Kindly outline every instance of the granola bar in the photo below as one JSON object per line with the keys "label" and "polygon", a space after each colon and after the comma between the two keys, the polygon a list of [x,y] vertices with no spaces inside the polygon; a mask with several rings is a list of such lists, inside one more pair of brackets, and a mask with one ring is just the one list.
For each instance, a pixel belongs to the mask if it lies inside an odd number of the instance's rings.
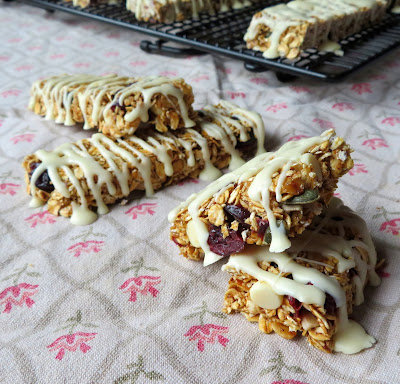
{"label": "granola bar", "polygon": [[354,308],[364,301],[364,287],[368,284],[376,286],[381,282],[375,271],[377,258],[373,244],[364,221],[338,199],[333,198],[331,203],[303,234],[293,240],[291,248],[282,253],[272,253],[265,247],[249,246],[237,255],[232,255],[223,270],[229,272],[231,276],[225,298],[223,311],[229,314],[237,312],[242,314],[251,322],[258,322],[259,328],[264,333],[274,332],[286,339],[293,339],[299,332],[306,337],[311,345],[325,352],[335,351],[350,354],[372,346],[375,341],[357,322],[348,319]]}
{"label": "granola bar", "polygon": [[[170,23],[176,21],[180,21],[189,18],[197,18],[200,12],[205,12],[211,14],[218,12],[223,12],[232,9],[239,9],[251,5],[251,2],[247,0],[220,0],[216,1],[206,0],[159,0],[155,1],[141,0],[127,0],[126,5],[128,10],[134,13],[137,20],[164,23]],[[253,0],[257,2],[261,0]]]}
{"label": "granola bar", "polygon": [[325,0],[296,0],[288,3],[268,7],[254,15],[244,38],[248,48],[264,52],[263,56],[271,59],[281,57],[293,59],[299,56],[302,50],[310,48],[317,48],[321,50],[336,50],[341,48],[336,42],[345,37],[358,32],[367,27],[383,19],[388,5],[387,0],[339,0],[335,1]]}
{"label": "granola bar", "polygon": [[122,0],[65,0],[68,2],[72,2],[74,6],[78,6],[82,8],[85,8],[90,6],[94,6],[102,4],[108,4],[113,5],[122,2]]}
{"label": "granola bar", "polygon": [[216,178],[222,174],[219,168],[239,166],[243,164],[242,154],[249,155],[263,147],[264,129],[260,116],[253,112],[244,110],[228,102],[222,102],[218,105],[206,107],[204,111],[199,111],[199,117],[196,128],[185,129],[162,133],[150,128],[135,135],[113,140],[100,133],[96,133],[90,138],[62,145],[53,151],[40,150],[24,159],[23,165],[27,184],[27,192],[33,196],[31,206],[37,206],[48,203],[48,211],[53,214],[70,217],[73,224],[83,225],[93,222],[98,217],[94,210],[101,215],[108,212],[108,205],[128,196],[133,190],[145,190],[148,196],[161,187],[183,180],[187,177]]}
{"label": "granola bar", "polygon": [[351,150],[341,137],[335,137],[335,130],[329,130],[319,136],[286,143],[276,152],[262,154],[238,169],[225,175],[197,194],[190,197],[169,214],[169,219],[172,224],[170,235],[172,240],[179,246],[180,252],[184,257],[196,260],[204,259],[204,264],[208,265],[226,256],[242,251],[246,243],[259,245],[270,244],[271,252],[281,252],[290,247],[289,237],[302,233],[316,215],[320,214],[323,205],[329,204],[339,179],[352,168]]}
{"label": "granola bar", "polygon": [[196,114],[193,110],[192,105],[194,98],[191,86],[185,83],[183,79],[173,79],[153,76],[141,78],[122,77],[115,75],[100,76],[79,74],[81,75],[60,75],[37,81],[32,85],[29,106],[35,113],[43,116],[47,119],[68,125],[73,125],[77,123],[84,123],[83,129],[97,128],[101,132],[111,137],[119,137],[132,134],[145,123],[155,123],[156,129],[161,132],[182,128],[194,127]]}

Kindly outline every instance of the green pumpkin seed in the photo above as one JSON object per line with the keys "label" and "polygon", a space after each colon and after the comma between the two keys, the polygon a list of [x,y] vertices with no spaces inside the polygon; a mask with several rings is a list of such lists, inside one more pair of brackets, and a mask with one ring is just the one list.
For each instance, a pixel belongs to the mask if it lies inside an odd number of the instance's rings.
{"label": "green pumpkin seed", "polygon": [[[264,235],[264,243],[268,245],[270,245],[272,241],[272,235],[271,230],[269,225]],[[278,220],[276,221],[277,227],[279,227],[284,224],[285,230],[287,230],[286,226],[286,222],[285,222],[282,220]]]}
{"label": "green pumpkin seed", "polygon": [[316,189],[312,190],[306,190],[303,194],[296,196],[292,197],[292,198],[285,201],[284,203],[288,205],[305,204],[309,204],[314,202],[318,200],[320,196],[318,191],[319,190]]}

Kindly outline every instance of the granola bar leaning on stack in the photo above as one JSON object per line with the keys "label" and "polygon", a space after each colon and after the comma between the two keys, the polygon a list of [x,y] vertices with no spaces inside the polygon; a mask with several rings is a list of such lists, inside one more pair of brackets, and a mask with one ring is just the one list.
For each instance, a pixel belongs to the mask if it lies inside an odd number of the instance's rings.
{"label": "granola bar leaning on stack", "polygon": [[290,247],[289,237],[302,233],[316,215],[320,215],[323,205],[329,204],[339,179],[353,167],[353,161],[350,156],[351,150],[341,137],[336,137],[332,129],[319,136],[286,143],[277,152],[261,154],[236,170],[223,176],[198,193],[191,196],[169,214],[169,219],[172,224],[170,235],[172,240],[178,245],[183,256],[196,260],[204,259],[204,264],[208,265],[224,257],[242,251],[246,243],[260,245],[270,244],[270,252],[282,252]]}
{"label": "granola bar leaning on stack", "polygon": [[182,128],[187,128],[195,126],[196,114],[192,107],[194,99],[191,86],[185,83],[183,79],[172,79],[154,76],[140,78],[122,77],[115,75],[100,76],[80,74],[81,75],[60,75],[37,81],[32,85],[29,108],[47,119],[68,125],[73,125],[77,123],[84,123],[84,129],[96,128],[101,132],[111,137],[119,137],[132,134],[145,123],[154,123],[157,130],[161,132]]}
{"label": "granola bar leaning on stack", "polygon": [[367,284],[378,285],[380,280],[375,271],[377,257],[372,241],[364,221],[338,199],[333,198],[331,203],[304,233],[292,241],[292,246],[284,253],[271,253],[267,247],[248,246],[242,252],[231,256],[227,264],[222,268],[231,274],[223,311],[227,313],[242,313],[250,322],[258,322],[259,328],[264,333],[275,332],[283,338],[292,339],[300,332],[306,337],[311,345],[325,352],[339,351],[349,354],[358,352],[373,345],[374,338],[366,334],[362,326],[347,317],[353,312],[353,307],[361,304],[364,300],[363,290]]}
{"label": "granola bar leaning on stack", "polygon": [[347,36],[351,35],[383,19],[389,2],[385,0],[338,0],[334,1],[326,0],[296,0],[285,4],[280,4],[266,8],[262,11],[255,14],[244,37],[248,48],[263,52],[264,57],[271,58],[285,57],[291,59],[298,57],[303,49],[316,48],[322,50],[333,50],[341,48],[338,44],[332,44]]}
{"label": "granola bar leaning on stack", "polygon": [[70,217],[73,224],[83,225],[93,222],[97,217],[95,210],[100,214],[108,213],[107,206],[129,195],[134,190],[145,190],[149,196],[155,190],[188,177],[217,178],[221,173],[218,168],[239,166],[243,164],[242,154],[248,156],[264,147],[264,127],[260,116],[253,112],[247,111],[227,102],[222,102],[218,105],[206,107],[201,113],[195,128],[177,130],[160,133],[150,128],[131,136],[113,140],[100,133],[95,134],[89,139],[84,139],[77,142],[64,144],[52,151],[39,150],[34,154],[25,157],[23,164],[28,193],[33,197],[32,206],[42,205],[47,202],[49,213]]}

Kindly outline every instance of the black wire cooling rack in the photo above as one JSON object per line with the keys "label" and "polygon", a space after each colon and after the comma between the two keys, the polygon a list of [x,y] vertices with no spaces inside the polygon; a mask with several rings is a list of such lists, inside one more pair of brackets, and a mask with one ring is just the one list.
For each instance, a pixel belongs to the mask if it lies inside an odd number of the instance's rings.
{"label": "black wire cooling rack", "polygon": [[[331,53],[310,49],[302,52],[301,56],[293,60],[283,58],[273,60],[264,58],[260,52],[247,49],[243,40],[243,36],[254,13],[262,9],[266,6],[276,4],[277,0],[268,0],[240,10],[234,10],[214,15],[201,14],[199,18],[169,24],[149,23],[138,21],[131,12],[127,11],[125,7],[125,2],[115,5],[99,4],[85,8],[74,7],[71,2],[60,0],[21,0],[26,3],[49,10],[59,10],[125,27],[158,38],[155,42],[145,40],[141,42],[141,48],[148,53],[157,53],[172,56],[191,55],[204,53],[221,54],[243,61],[246,69],[251,71],[260,72],[271,69],[277,72],[278,77],[282,80],[289,80],[295,77],[300,76],[329,81],[339,80],[368,64],[389,51],[400,45],[400,15],[388,14],[382,22],[340,41],[344,55],[339,57]],[[183,48],[168,45],[168,41],[187,46]]]}

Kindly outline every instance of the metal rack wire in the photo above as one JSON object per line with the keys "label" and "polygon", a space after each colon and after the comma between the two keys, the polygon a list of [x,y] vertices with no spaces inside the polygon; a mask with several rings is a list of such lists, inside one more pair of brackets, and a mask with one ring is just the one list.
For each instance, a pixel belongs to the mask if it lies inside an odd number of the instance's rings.
{"label": "metal rack wire", "polygon": [[[400,15],[388,14],[382,22],[340,41],[344,54],[343,56],[336,56],[332,53],[309,49],[303,52],[300,57],[293,60],[283,58],[274,60],[264,58],[260,52],[247,49],[243,41],[243,36],[254,13],[262,9],[267,5],[276,4],[278,0],[271,0],[250,6],[240,10],[234,10],[214,15],[201,14],[199,18],[169,24],[149,23],[136,20],[133,14],[126,10],[124,2],[116,5],[100,4],[86,8],[74,7],[71,2],[60,0],[22,0],[26,3],[50,10],[59,10],[110,23],[144,33],[158,39],[155,43],[147,40],[142,41],[141,48],[148,53],[156,53],[173,56],[209,53],[225,55],[243,61],[247,70],[260,72],[270,69],[275,70],[281,80],[287,80],[297,76],[309,77],[327,81],[335,81],[343,78],[400,45]],[[167,42],[176,42],[184,45],[189,48],[180,48],[168,46]]]}

